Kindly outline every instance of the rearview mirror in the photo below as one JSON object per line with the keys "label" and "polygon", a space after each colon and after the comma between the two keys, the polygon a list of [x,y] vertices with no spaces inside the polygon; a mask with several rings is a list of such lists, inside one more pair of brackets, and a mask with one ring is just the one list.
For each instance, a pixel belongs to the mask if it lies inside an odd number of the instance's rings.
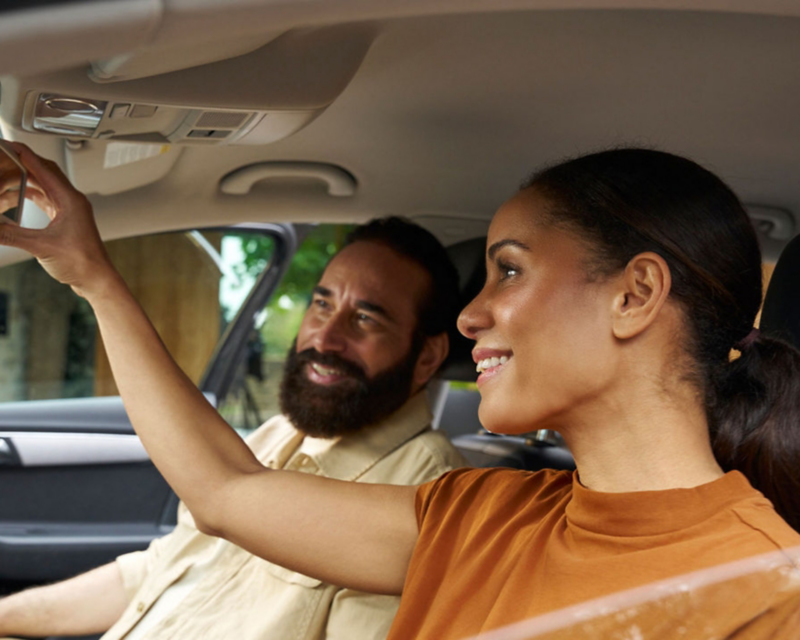
{"label": "rearview mirror", "polygon": [[27,180],[27,172],[15,151],[4,140],[0,140],[0,213],[14,222],[19,223],[22,216]]}

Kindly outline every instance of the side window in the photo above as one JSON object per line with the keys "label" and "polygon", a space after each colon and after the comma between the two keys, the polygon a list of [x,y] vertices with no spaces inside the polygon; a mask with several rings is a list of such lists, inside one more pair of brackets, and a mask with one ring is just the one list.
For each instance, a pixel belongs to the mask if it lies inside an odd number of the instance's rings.
{"label": "side window", "polygon": [[[322,224],[314,227],[301,244],[279,286],[267,305],[254,319],[246,354],[236,371],[227,395],[219,403],[219,411],[228,422],[241,433],[246,434],[280,411],[278,396],[284,363],[288,351],[292,345],[311,297],[312,290],[318,281],[328,261],[341,247],[352,225],[336,225]],[[246,265],[257,265],[261,259],[258,246],[244,247]]]}
{"label": "side window", "polygon": [[[180,366],[196,384],[208,365],[220,337],[272,257],[276,240],[268,234],[236,230],[209,230],[169,233],[118,240],[107,243],[109,255],[153,322],[162,339]],[[92,311],[87,303],[68,288],[53,281],[34,260],[0,267],[0,402],[116,395],[117,391]],[[245,246],[258,245],[258,259],[250,261]]]}

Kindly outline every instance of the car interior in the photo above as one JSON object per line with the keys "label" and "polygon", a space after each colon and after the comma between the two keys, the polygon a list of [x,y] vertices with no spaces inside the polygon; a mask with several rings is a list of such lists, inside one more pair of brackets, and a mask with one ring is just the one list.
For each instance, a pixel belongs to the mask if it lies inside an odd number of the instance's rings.
{"label": "car interior", "polygon": [[[150,275],[185,274],[150,297],[156,325],[166,335],[173,304],[197,296],[182,318],[202,345],[178,345],[186,324],[172,337],[177,351],[202,354],[181,363],[221,412],[246,430],[264,418],[244,378],[274,381],[264,370],[262,328],[296,313],[286,283],[303,243],[315,243],[325,260],[344,227],[384,215],[403,215],[429,229],[446,245],[459,271],[465,301],[475,295],[483,284],[485,237],[493,212],[535,168],[592,150],[629,145],[655,147],[690,157],[718,173],[739,194],[756,226],[770,283],[761,327],[800,345],[800,245],[798,239],[800,144],[800,5],[760,0],[705,3],[682,0],[403,0],[235,0],[196,2],[189,0],[13,0],[0,7],[0,130],[3,139],[23,142],[58,163],[75,186],[89,196],[103,237],[147,296]],[[37,364],[18,365],[10,336],[24,329],[26,340],[81,366],[40,375],[57,386],[0,379],[0,478],[8,501],[0,520],[0,595],[30,584],[66,577],[145,544],[174,524],[176,499],[139,447],[100,354],[67,358],[70,346],[93,340],[95,330],[80,303],[49,291],[18,250],[0,246],[0,362],[29,381]],[[458,344],[430,391],[437,422],[474,466],[572,469],[575,463],[557,433],[537,432],[519,438],[484,433],[478,420],[474,365],[466,339]],[[197,289],[210,261],[217,266],[210,277],[235,303],[201,302]],[[27,308],[47,302],[69,322],[60,338]],[[22,223],[32,226],[46,225],[45,215],[30,206]],[[81,383],[84,370],[92,370],[92,384]]]}

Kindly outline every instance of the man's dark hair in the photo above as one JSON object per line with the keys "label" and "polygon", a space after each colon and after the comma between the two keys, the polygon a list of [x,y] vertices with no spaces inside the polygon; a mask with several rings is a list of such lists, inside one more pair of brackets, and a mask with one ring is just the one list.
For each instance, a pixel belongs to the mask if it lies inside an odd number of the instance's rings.
{"label": "man's dark hair", "polygon": [[459,284],[459,276],[443,245],[428,231],[409,220],[396,216],[391,216],[373,220],[354,229],[346,238],[345,246],[364,241],[382,244],[422,266],[431,277],[431,286],[420,307],[418,327],[424,336],[434,336],[446,331],[452,336],[455,331],[457,316],[460,311]]}

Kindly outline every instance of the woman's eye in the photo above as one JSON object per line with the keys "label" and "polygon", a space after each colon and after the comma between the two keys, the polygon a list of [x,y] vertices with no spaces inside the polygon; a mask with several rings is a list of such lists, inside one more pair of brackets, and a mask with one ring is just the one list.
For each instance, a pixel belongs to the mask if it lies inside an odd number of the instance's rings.
{"label": "woman's eye", "polygon": [[519,274],[518,268],[508,263],[498,262],[498,269],[500,273],[500,280],[504,280],[508,278],[513,277]]}

